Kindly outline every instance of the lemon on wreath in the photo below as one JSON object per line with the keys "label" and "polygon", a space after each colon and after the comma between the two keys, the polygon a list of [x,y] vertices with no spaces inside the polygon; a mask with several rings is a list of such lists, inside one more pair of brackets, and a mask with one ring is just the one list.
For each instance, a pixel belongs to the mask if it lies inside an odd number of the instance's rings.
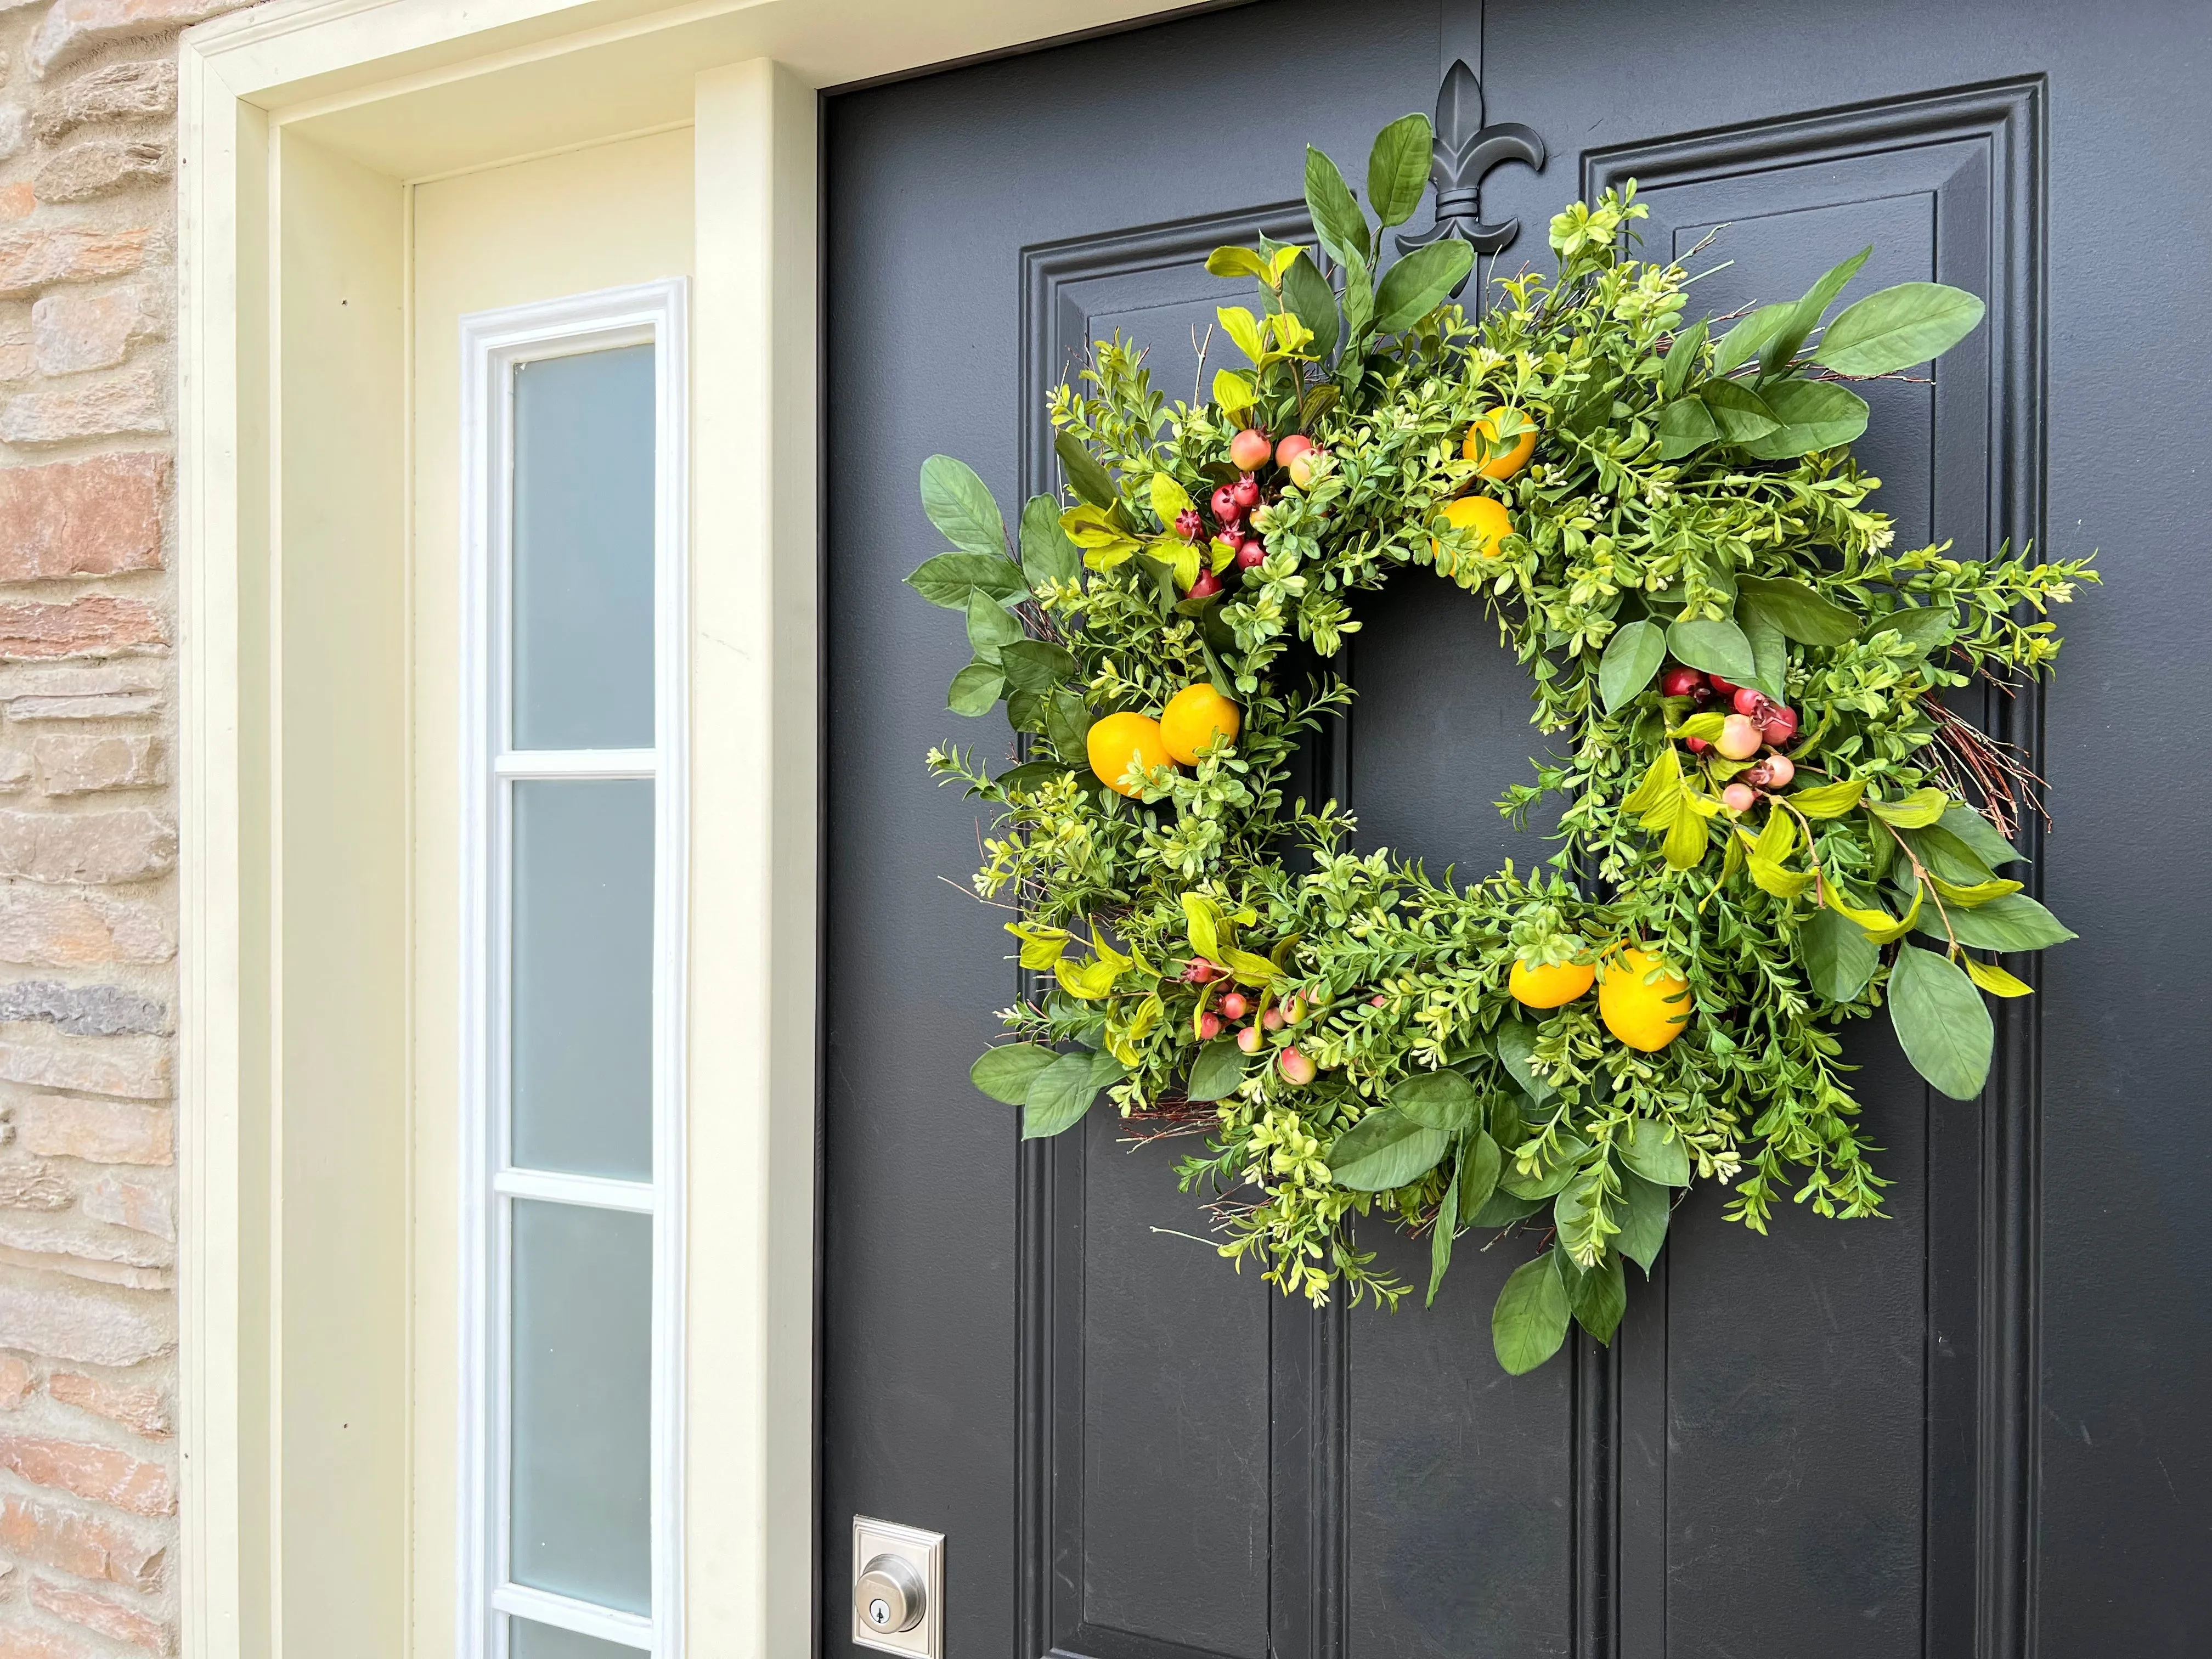
{"label": "lemon on wreath", "polygon": [[[1502,539],[1514,529],[1504,506],[1492,498],[1480,495],[1456,497],[1443,504],[1443,515],[1455,527],[1473,529],[1476,535],[1475,556],[1485,559],[1497,555]],[[1442,552],[1437,539],[1430,538],[1432,558]]]}
{"label": "lemon on wreath", "polygon": [[[1508,480],[1522,470],[1533,453],[1537,436],[1535,424],[1525,413],[1500,407],[1492,409],[1472,422],[1462,443],[1462,458],[1480,462],[1479,477],[1497,480]],[[1510,414],[1522,422],[1523,426],[1510,446],[1501,452],[1498,448],[1503,417]]]}
{"label": "lemon on wreath", "polygon": [[1692,1007],[1686,982],[1662,958],[1633,946],[1624,948],[1608,961],[1599,992],[1600,1014],[1610,1032],[1625,1045],[1647,1052],[1657,1052],[1675,1039],[1686,1026]]}
{"label": "lemon on wreath", "polygon": [[1522,1005],[1536,1009],[1553,1009],[1571,1002],[1587,992],[1596,976],[1593,965],[1570,963],[1534,966],[1516,960],[1509,975],[1509,991]]}
{"label": "lemon on wreath", "polygon": [[1169,701],[1158,722],[1159,735],[1168,754],[1182,764],[1196,764],[1202,751],[1217,740],[1233,744],[1241,726],[1241,713],[1237,705],[1208,683],[1201,682],[1186,687]]}
{"label": "lemon on wreath", "polygon": [[1140,791],[1125,786],[1121,780],[1133,763],[1147,773],[1171,764],[1173,759],[1162,739],[1160,723],[1140,713],[1125,712],[1105,715],[1091,726],[1086,740],[1086,750],[1091,770],[1108,788],[1133,798]]}

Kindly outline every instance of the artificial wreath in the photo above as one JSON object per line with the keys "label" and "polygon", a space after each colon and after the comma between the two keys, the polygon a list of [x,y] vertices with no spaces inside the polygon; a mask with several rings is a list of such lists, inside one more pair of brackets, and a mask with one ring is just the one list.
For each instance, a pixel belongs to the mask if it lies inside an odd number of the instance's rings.
{"label": "artificial wreath", "polygon": [[[1224,1255],[1319,1304],[1338,1285],[1394,1306],[1408,1288],[1358,1246],[1354,1218],[1377,1215],[1431,1239],[1431,1300],[1463,1229],[1538,1233],[1548,1245],[1508,1278],[1492,1317],[1500,1363],[1523,1372],[1557,1352],[1572,1320],[1608,1341],[1626,1307],[1625,1261],[1651,1269],[1679,1190],[1702,1178],[1728,1188],[1727,1215],[1759,1231],[1785,1194],[1833,1217],[1882,1212],[1837,1028],[1886,1004],[1905,1055],[1934,1087],[1963,1100],[1981,1091],[1994,1042],[1984,994],[2025,996],[2031,988],[1981,953],[2032,951],[2073,936],[2009,876],[2016,814],[2039,808],[2025,765],[1942,703],[1974,678],[2035,676],[2058,649],[2044,610],[2094,574],[2084,566],[1899,548],[1850,452],[1869,415],[1850,380],[1896,374],[1942,354],[1979,323],[1978,300],[1923,282],[1871,293],[1821,325],[1868,255],[1845,259],[1801,299],[1685,326],[1691,274],[1627,256],[1635,186],[1561,211],[1549,227],[1559,270],[1500,280],[1478,316],[1455,301],[1474,256],[1464,241],[1434,240],[1376,274],[1383,231],[1412,216],[1428,174],[1429,121],[1409,115],[1376,138],[1363,210],[1333,161],[1309,149],[1305,192],[1318,245],[1219,248],[1208,270],[1257,281],[1259,306],[1222,307],[1219,330],[1245,361],[1213,374],[1208,402],[1167,404],[1130,343],[1102,343],[1049,406],[1069,496],[1030,499],[1011,555],[1001,512],[972,470],[939,455],[921,469],[922,505],[953,544],[908,578],[926,599],[963,612],[975,659],[951,682],[951,708],[974,716],[1004,702],[1019,762],[994,775],[969,752],[933,749],[929,766],[998,809],[975,888],[1005,902],[1034,992],[1000,1015],[1012,1036],[973,1067],[985,1094],[1023,1108],[1024,1136],[1058,1134],[1105,1095],[1140,1134],[1205,1133],[1180,1179],[1207,1199]],[[1285,796],[1300,742],[1352,696],[1328,664],[1358,626],[1353,599],[1412,565],[1482,593],[1534,680],[1536,727],[1563,737],[1499,806],[1515,820],[1557,797],[1557,849],[1540,866],[1459,886],[1379,850],[1357,853],[1348,811]]]}

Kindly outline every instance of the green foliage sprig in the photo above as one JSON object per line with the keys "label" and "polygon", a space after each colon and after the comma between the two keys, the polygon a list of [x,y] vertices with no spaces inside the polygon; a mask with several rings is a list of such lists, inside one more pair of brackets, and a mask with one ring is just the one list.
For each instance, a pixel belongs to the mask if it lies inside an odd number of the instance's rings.
{"label": "green foliage sprig", "polygon": [[[1378,137],[1366,180],[1373,224],[1328,157],[1308,151],[1306,193],[1319,246],[1218,249],[1208,268],[1257,284],[1258,308],[1223,307],[1220,331],[1246,362],[1215,374],[1207,402],[1168,404],[1131,343],[1107,342],[1050,404],[1069,494],[1027,502],[1016,543],[976,475],[941,455],[922,469],[924,507],[954,545],[908,578],[926,599],[963,612],[975,659],[953,680],[951,708],[973,716],[1003,704],[1027,757],[995,775],[958,749],[933,750],[928,763],[995,810],[975,890],[1018,906],[1019,961],[1044,988],[1004,1013],[1012,1036],[973,1069],[983,1092],[1024,1108],[1024,1135],[1060,1133],[1103,1097],[1146,1131],[1206,1133],[1180,1179],[1208,1199],[1226,1256],[1318,1303],[1337,1288],[1393,1304],[1409,1289],[1357,1247],[1355,1221],[1378,1216],[1431,1240],[1431,1300],[1465,1229],[1547,1231],[1548,1247],[1511,1274],[1492,1317],[1500,1363],[1523,1371],[1557,1351],[1571,1320],[1608,1341],[1626,1307],[1626,1261],[1650,1270],[1677,1194],[1698,1178],[1728,1187],[1728,1216],[1760,1231],[1784,1195],[1830,1216],[1880,1215],[1882,1191],[1845,1078],[1836,1028],[1886,1005],[1906,1055],[1936,1088],[1965,1099],[1982,1088],[1994,1041],[1984,997],[2029,992],[1987,953],[2033,951],[2073,936],[2008,875],[2025,768],[1943,708],[1940,697],[1978,676],[2035,676],[2058,649],[2045,610],[2095,576],[2084,564],[1899,549],[1850,453],[1869,416],[1849,380],[1897,373],[1942,354],[1979,323],[1979,301],[1932,283],[1885,289],[1829,315],[1868,254],[1844,260],[1800,299],[1688,326],[1684,267],[1627,257],[1635,187],[1554,217],[1556,271],[1503,280],[1480,318],[1454,302],[1472,254],[1447,239],[1376,273],[1383,232],[1413,212],[1430,149],[1426,118],[1410,115]],[[1552,757],[1499,805],[1518,819],[1547,795],[1560,804],[1556,848],[1541,869],[1457,885],[1382,852],[1354,853],[1351,814],[1287,793],[1299,742],[1352,696],[1340,678],[1285,684],[1284,654],[1295,641],[1326,663],[1359,628],[1356,599],[1412,565],[1481,593],[1528,672]],[[1539,1012],[1514,999],[1512,968],[1585,963],[1625,984],[1630,946],[1686,980],[1687,1024],[1652,1051],[1618,1040],[1589,997]],[[1094,775],[1086,744],[1094,722],[1207,683],[1242,707],[1241,729],[1185,766]],[[1728,802],[1747,765],[1704,748],[1722,720],[1656,683],[1668,660],[1757,690],[1802,722],[1787,746],[1796,776]],[[1229,444],[1243,428],[1310,436],[1320,447],[1266,507],[1263,561],[1235,575],[1235,539],[1195,532],[1212,491],[1240,477]],[[1206,1031],[1231,994],[1247,1006],[1256,1053]],[[1505,534],[1446,514],[1464,493],[1503,507]],[[1533,428],[1533,463],[1498,464]]]}

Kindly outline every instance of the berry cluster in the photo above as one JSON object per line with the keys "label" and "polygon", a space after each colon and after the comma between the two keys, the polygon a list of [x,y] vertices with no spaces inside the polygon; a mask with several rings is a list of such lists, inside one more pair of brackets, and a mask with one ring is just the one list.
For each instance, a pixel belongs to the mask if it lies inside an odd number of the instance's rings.
{"label": "berry cluster", "polygon": [[[1208,502],[1216,527],[1212,538],[1232,550],[1228,566],[1241,573],[1256,568],[1267,556],[1261,532],[1269,505],[1258,474],[1272,460],[1296,487],[1305,488],[1311,481],[1322,452],[1310,436],[1294,433],[1274,443],[1262,429],[1249,428],[1238,432],[1230,444],[1230,462],[1242,475],[1236,482],[1217,487]],[[1195,543],[1206,535],[1205,516],[1194,507],[1178,514],[1173,528],[1184,541]],[[1204,564],[1188,590],[1189,598],[1206,599],[1224,592],[1224,582],[1212,568]]]}
{"label": "berry cluster", "polygon": [[1722,790],[1722,803],[1731,811],[1741,812],[1755,805],[1759,791],[1786,787],[1796,775],[1796,763],[1781,750],[1796,739],[1799,726],[1797,713],[1753,687],[1739,685],[1720,675],[1670,663],[1662,672],[1660,685],[1663,697],[1688,697],[1694,709],[1704,712],[1718,701],[1729,709],[1717,738],[1709,740],[1693,734],[1685,739],[1692,754],[1704,754],[1710,749],[1729,761],[1757,760]]}
{"label": "berry cluster", "polygon": [[1316,1075],[1316,1063],[1291,1041],[1277,1035],[1305,1019],[1308,999],[1302,994],[1292,994],[1278,1003],[1266,989],[1258,993],[1256,1001],[1243,989],[1230,988],[1214,996],[1216,987],[1235,984],[1231,969],[1204,957],[1189,958],[1181,976],[1185,983],[1200,988],[1199,1005],[1193,1021],[1193,1032],[1202,1043],[1231,1033],[1238,1048],[1247,1055],[1256,1055],[1273,1041],[1280,1044],[1275,1062],[1285,1081],[1299,1087],[1312,1082]]}

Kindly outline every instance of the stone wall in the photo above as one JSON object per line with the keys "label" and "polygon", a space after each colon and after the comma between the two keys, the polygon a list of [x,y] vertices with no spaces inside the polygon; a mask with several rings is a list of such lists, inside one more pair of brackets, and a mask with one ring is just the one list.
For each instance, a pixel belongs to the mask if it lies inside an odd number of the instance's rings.
{"label": "stone wall", "polygon": [[0,0],[0,1659],[86,1659],[174,1651],[176,1613],[174,968],[174,596],[171,446],[174,409],[174,32],[241,0]]}

